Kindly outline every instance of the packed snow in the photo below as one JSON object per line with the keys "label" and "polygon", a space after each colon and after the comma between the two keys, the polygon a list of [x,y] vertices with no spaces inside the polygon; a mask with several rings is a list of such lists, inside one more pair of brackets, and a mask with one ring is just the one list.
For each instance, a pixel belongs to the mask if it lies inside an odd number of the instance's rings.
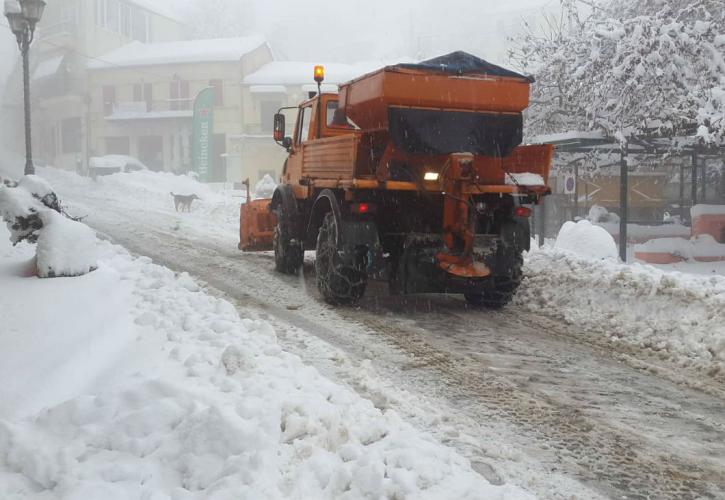
{"label": "packed snow", "polygon": [[0,374],[5,382],[0,387],[0,497],[4,499],[171,498],[179,499],[310,498],[528,499],[532,496],[512,486],[492,486],[472,470],[469,462],[404,422],[392,411],[381,411],[355,393],[328,380],[279,347],[273,329],[264,322],[241,319],[232,304],[208,295],[188,274],[177,275],[145,258],[134,258],[118,246],[97,241],[98,271],[79,278],[39,280],[27,273],[34,252],[28,243],[11,247],[5,229],[0,230],[0,318]]}
{"label": "packed snow", "polygon": [[560,230],[555,243],[554,248],[559,251],[571,253],[581,257],[599,260],[606,259],[618,259],[619,254],[617,246],[614,240],[610,234],[602,228],[593,224],[587,220],[583,220],[576,222],[566,222]]}

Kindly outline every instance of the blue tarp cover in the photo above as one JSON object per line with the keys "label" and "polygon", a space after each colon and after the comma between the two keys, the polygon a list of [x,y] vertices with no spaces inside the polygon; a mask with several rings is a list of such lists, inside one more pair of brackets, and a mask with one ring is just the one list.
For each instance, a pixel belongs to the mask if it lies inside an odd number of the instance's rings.
{"label": "blue tarp cover", "polygon": [[415,64],[399,64],[395,67],[411,69],[425,70],[429,70],[457,75],[461,76],[475,74],[482,75],[509,77],[522,79],[533,83],[533,78],[512,71],[488,62],[471,54],[462,51],[458,51]]}

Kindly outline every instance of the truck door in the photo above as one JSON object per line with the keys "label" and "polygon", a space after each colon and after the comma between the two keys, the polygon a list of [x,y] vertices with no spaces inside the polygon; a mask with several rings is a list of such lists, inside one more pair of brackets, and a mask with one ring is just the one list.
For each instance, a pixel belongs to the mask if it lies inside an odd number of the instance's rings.
{"label": "truck door", "polygon": [[287,181],[294,184],[298,183],[301,176],[302,168],[302,144],[309,140],[311,117],[312,119],[312,106],[308,105],[299,109],[296,126],[293,138],[293,144],[285,168],[284,176]]}

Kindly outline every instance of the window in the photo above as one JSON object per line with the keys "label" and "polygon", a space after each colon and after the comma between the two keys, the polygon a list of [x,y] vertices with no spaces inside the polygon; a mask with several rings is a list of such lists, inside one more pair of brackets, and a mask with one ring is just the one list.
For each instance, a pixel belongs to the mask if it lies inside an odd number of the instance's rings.
{"label": "window", "polygon": [[152,84],[148,83],[141,84],[135,84],[133,90],[134,98],[134,102],[138,103],[141,102],[146,102],[146,111],[148,112],[152,111],[153,107],[153,89]]}
{"label": "window", "polygon": [[132,10],[131,31],[131,37],[136,40],[145,43],[149,40],[149,25],[148,16],[145,11],[136,8]]}
{"label": "window", "polygon": [[106,10],[105,27],[109,30],[115,32],[120,32],[119,28],[120,12],[120,5],[118,0],[106,0]]}
{"label": "window", "polygon": [[334,121],[335,113],[338,108],[338,101],[328,101],[326,105],[326,125],[328,126],[332,125]]}
{"label": "window", "polygon": [[106,23],[105,21],[106,17],[106,0],[96,0],[96,25],[104,27]]}
{"label": "window", "polygon": [[223,84],[222,80],[218,79],[213,79],[209,81],[209,86],[214,89],[215,107],[222,107],[224,104],[224,97]]}
{"label": "window", "polygon": [[102,89],[102,98],[104,114],[106,116],[113,114],[116,102],[116,94],[114,86],[105,85]]}
{"label": "window", "polygon": [[62,153],[66,154],[81,153],[82,133],[82,124],[80,116],[75,118],[66,119],[61,122],[61,131]]}
{"label": "window", "polygon": [[309,137],[309,133],[312,107],[311,106],[307,106],[300,111],[300,117],[298,127],[299,127],[298,131],[299,133],[297,142],[298,144],[307,141]]}
{"label": "window", "polygon": [[274,126],[274,116],[281,106],[280,101],[263,101],[260,103],[261,121],[261,133],[272,133]]}
{"label": "window", "polygon": [[120,7],[120,33],[127,37],[131,37],[131,23],[132,9],[130,5],[121,2]]}
{"label": "window", "polygon": [[186,110],[190,109],[190,102],[189,95],[190,93],[189,82],[182,80],[176,75],[170,84],[170,110]]}
{"label": "window", "polygon": [[147,11],[130,2],[121,0],[96,0],[96,24],[108,30],[142,42],[148,42],[149,38],[149,16]]}

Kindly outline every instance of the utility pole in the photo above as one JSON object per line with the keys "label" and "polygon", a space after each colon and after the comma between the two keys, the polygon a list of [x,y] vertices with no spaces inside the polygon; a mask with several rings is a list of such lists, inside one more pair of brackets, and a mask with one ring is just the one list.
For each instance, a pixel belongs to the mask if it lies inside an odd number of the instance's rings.
{"label": "utility pole", "polygon": [[623,262],[627,262],[628,223],[629,216],[628,183],[628,143],[625,138],[620,144],[620,151],[621,155],[620,160],[620,230],[619,242],[620,257]]}
{"label": "utility pole", "polygon": [[15,36],[22,55],[24,86],[25,143],[26,153],[25,175],[33,175],[35,171],[32,156],[31,117],[30,92],[29,57],[29,50],[34,38],[35,29],[42,16],[46,3],[42,0],[21,0],[16,3],[5,1],[5,13],[12,31]]}

